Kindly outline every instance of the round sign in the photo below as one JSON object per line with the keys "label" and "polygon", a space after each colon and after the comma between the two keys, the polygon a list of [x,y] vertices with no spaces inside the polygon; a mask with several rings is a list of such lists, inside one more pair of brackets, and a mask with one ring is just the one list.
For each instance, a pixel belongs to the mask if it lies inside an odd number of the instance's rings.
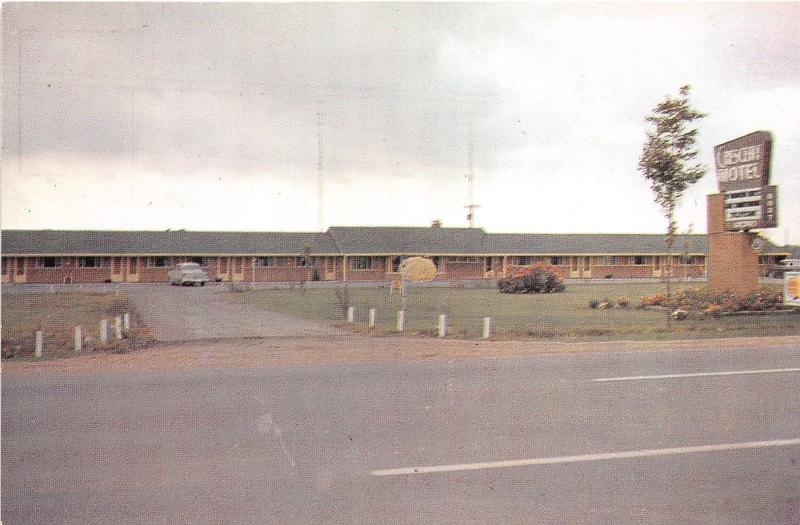
{"label": "round sign", "polygon": [[766,248],[766,243],[764,239],[760,237],[753,238],[751,245],[751,249],[755,252],[759,253],[763,252]]}
{"label": "round sign", "polygon": [[402,262],[400,266],[400,271],[403,275],[405,279],[412,281],[423,282],[432,281],[435,277],[437,270],[435,264],[429,259],[422,257],[410,257]]}

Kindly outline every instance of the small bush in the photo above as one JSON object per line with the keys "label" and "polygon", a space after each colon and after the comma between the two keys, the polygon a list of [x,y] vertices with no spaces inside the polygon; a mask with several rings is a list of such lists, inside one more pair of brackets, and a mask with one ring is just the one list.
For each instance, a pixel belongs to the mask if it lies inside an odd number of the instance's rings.
{"label": "small bush", "polygon": [[596,299],[591,299],[589,302],[589,308],[593,309],[597,309],[600,303],[600,301]]}
{"label": "small bush", "polygon": [[640,306],[658,306],[689,311],[698,311],[708,315],[716,316],[726,313],[741,311],[766,311],[778,309],[782,304],[782,292],[766,288],[761,288],[744,296],[739,296],[727,291],[720,292],[712,291],[707,288],[691,288],[678,290],[668,298],[666,294],[662,292],[649,296],[641,297]]}
{"label": "small bush", "polygon": [[622,297],[617,300],[617,307],[620,308],[628,308],[630,305],[630,299],[627,297]]}
{"label": "small bush", "polygon": [[565,286],[557,268],[549,264],[537,263],[532,268],[522,275],[518,274],[513,277],[501,279],[497,280],[497,285],[502,293],[556,293],[565,291]]}

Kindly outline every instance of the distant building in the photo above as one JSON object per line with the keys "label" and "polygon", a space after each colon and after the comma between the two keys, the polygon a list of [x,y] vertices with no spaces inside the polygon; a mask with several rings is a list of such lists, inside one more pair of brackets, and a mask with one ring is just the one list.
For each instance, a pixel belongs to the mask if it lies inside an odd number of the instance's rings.
{"label": "distant building", "polygon": [[[667,257],[663,234],[492,234],[478,228],[448,228],[435,225],[431,227],[332,227],[325,232],[240,232],[7,230],[2,232],[2,283],[166,282],[169,269],[179,262],[193,261],[204,265],[213,280],[266,282],[396,280],[401,260],[409,255],[431,257],[439,270],[437,280],[455,280],[503,277],[537,262],[546,262],[557,266],[565,278],[599,279],[610,278],[662,278],[666,276]],[[705,235],[678,235],[672,253],[674,277],[700,277],[706,274],[707,239]],[[764,275],[780,260],[789,256],[791,251],[770,245],[761,257],[761,268]]]}

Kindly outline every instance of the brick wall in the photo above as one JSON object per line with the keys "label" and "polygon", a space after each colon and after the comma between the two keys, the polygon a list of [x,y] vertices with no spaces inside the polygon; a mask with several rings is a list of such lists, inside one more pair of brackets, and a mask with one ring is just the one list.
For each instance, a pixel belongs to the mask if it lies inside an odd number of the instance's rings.
{"label": "brick wall", "polygon": [[708,195],[707,203],[708,223],[708,242],[709,246],[708,263],[708,277],[709,287],[713,290],[727,290],[739,295],[744,295],[758,288],[759,264],[759,255],[750,248],[754,235],[746,232],[724,232],[724,200],[721,194]]}

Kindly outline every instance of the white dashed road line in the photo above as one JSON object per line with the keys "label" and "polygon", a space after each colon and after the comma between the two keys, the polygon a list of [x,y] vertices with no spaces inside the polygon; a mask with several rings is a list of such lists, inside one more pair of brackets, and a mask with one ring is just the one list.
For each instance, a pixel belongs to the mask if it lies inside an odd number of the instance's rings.
{"label": "white dashed road line", "polygon": [[749,375],[754,374],[785,373],[800,372],[800,368],[782,368],[778,369],[744,370],[734,371],[704,372],[694,373],[672,374],[613,377],[600,378],[589,380],[592,382],[610,382],[627,381],[650,380],[685,378],[720,376]]}
{"label": "white dashed road line", "polygon": [[374,476],[389,476],[454,472],[541,465],[560,464],[610,460],[644,458],[695,453],[730,451],[796,445],[800,445],[800,438],[778,440],[734,443],[657,449],[649,449],[595,454],[536,458],[503,461],[414,467],[374,470],[370,474]]}

